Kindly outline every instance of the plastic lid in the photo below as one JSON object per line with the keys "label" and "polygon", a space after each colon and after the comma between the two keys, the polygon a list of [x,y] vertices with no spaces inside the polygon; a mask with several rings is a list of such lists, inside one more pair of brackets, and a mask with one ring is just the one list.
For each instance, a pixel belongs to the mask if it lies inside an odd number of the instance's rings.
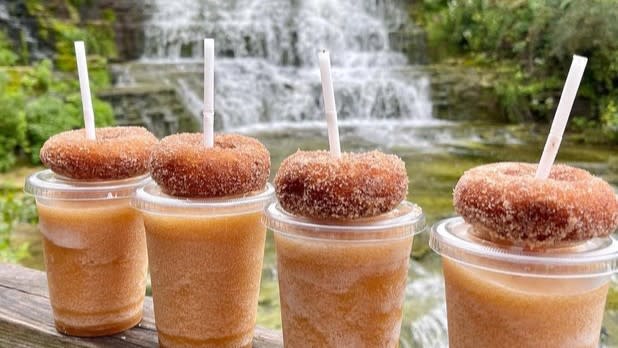
{"label": "plastic lid", "polygon": [[499,244],[476,237],[471,231],[472,227],[460,217],[456,217],[440,221],[432,228],[429,244],[434,251],[444,257],[459,263],[485,270],[514,275],[549,278],[582,278],[615,274],[618,264],[618,242],[612,237],[598,238],[583,242],[542,250],[529,250],[514,246]]}
{"label": "plastic lid", "polygon": [[48,199],[78,201],[110,199],[120,199],[132,197],[136,189],[148,182],[150,176],[144,175],[120,180],[100,181],[88,181],[71,179],[56,174],[50,170],[43,170],[29,176],[26,180],[24,190],[28,194],[34,195],[38,199]]}
{"label": "plastic lid", "polygon": [[194,198],[178,197],[165,194],[157,184],[152,179],[143,187],[138,189],[132,203],[134,207],[142,211],[155,214],[174,215],[231,215],[263,210],[266,204],[270,203],[274,198],[274,187],[268,183],[263,191],[253,193],[243,196],[216,198]]}
{"label": "plastic lid", "polygon": [[405,201],[388,213],[376,217],[351,220],[317,220],[291,214],[286,211],[276,202],[271,204],[267,207],[264,219],[266,225],[279,233],[309,238],[328,239],[343,239],[371,241],[390,239],[405,238],[423,232],[425,228],[425,217],[421,209],[418,205]]}

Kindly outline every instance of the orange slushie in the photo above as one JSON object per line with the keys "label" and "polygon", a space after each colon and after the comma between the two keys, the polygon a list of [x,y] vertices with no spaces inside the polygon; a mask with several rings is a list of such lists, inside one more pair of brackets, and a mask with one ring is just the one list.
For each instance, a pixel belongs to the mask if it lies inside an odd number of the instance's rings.
{"label": "orange slushie", "polygon": [[449,346],[453,348],[518,347],[573,347],[590,348],[598,346],[606,299],[611,275],[615,270],[615,260],[618,256],[618,242],[612,238],[599,238],[584,242],[559,246],[550,249],[530,250],[516,246],[497,243],[482,239],[462,218],[451,218],[438,223],[433,229],[430,239],[430,246],[441,255],[444,273],[448,324]]}
{"label": "orange slushie", "polygon": [[261,221],[263,206],[272,198],[273,190],[270,186],[262,192],[244,198],[200,199],[182,199],[162,194],[157,184],[153,183],[138,191],[135,204],[143,213],[147,239],[156,323],[160,346],[165,347],[251,347],[256,317],[266,232],[266,228]]}
{"label": "orange slushie", "polygon": [[143,184],[145,177],[103,182],[84,182],[58,177],[49,171],[42,171],[28,178],[26,191],[33,193],[36,197],[40,229],[43,235],[44,255],[51,303],[56,327],[59,332],[75,336],[100,336],[118,333],[134,326],[140,322],[145,293],[147,270],[146,240],[141,215],[130,206],[130,200],[135,188]]}
{"label": "orange slushie", "polygon": [[286,347],[394,347],[398,345],[408,268],[413,235],[423,229],[423,216],[420,208],[404,201],[398,208],[382,216],[341,223],[327,223],[290,215],[276,204],[272,204],[267,211],[267,223],[275,232],[276,249],[282,313],[284,343]]}
{"label": "orange slushie", "polygon": [[604,308],[609,285],[609,277],[589,279],[531,279],[526,277],[503,275],[493,272],[480,270],[445,259],[443,263],[448,317],[449,341],[451,347],[475,347],[479,348],[492,347],[598,347]]}

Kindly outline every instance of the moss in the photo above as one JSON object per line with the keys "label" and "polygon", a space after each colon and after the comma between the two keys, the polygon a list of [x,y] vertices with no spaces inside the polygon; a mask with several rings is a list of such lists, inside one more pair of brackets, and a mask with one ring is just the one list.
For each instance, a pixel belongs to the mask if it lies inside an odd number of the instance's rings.
{"label": "moss", "polygon": [[8,94],[2,93],[0,87],[0,105],[3,105],[0,109],[0,172],[6,171],[16,164],[20,152],[27,148],[26,133],[26,116],[23,110],[24,102],[24,98],[20,95]]}
{"label": "moss", "polygon": [[116,20],[116,15],[115,10],[107,8],[109,9],[104,9],[102,12],[102,16],[101,16],[103,20],[109,23],[114,23]]}
{"label": "moss", "polygon": [[608,166],[611,171],[618,173],[618,156],[614,155],[610,155],[608,159]]}
{"label": "moss", "polygon": [[107,22],[95,22],[87,23],[84,28],[86,32],[88,41],[88,49],[94,53],[107,58],[108,59],[113,59],[118,57],[118,52],[115,41],[115,32],[112,25],[113,21]]}
{"label": "moss", "polygon": [[41,40],[51,46],[54,50],[54,61],[57,69],[63,71],[75,71],[74,42],[80,40],[86,42],[87,54],[110,58],[117,58],[118,52],[115,43],[115,33],[113,27],[115,19],[115,13],[111,10],[104,10],[101,19],[85,22],[80,18],[78,7],[85,4],[80,1],[78,5],[73,1],[55,1],[50,3],[33,0],[26,0],[26,8],[29,14],[34,17],[38,25],[38,35]]}
{"label": "moss", "polygon": [[71,24],[66,23],[58,20],[54,20],[52,26],[54,35],[56,58],[55,62],[58,69],[62,71],[71,71],[75,70],[76,66],[74,47],[74,41],[85,41],[87,36],[85,32]]}
{"label": "moss", "polygon": [[0,31],[0,66],[9,66],[15,64],[19,59],[18,55],[13,52],[8,38],[5,32]]}
{"label": "moss", "polygon": [[[257,324],[266,327],[274,329],[280,329],[281,327],[280,300],[279,302],[279,289],[275,278],[265,274],[261,283],[258,306]],[[269,254],[274,256],[274,251]]]}
{"label": "moss", "polygon": [[[429,233],[425,232],[414,237],[413,242],[412,250],[411,252],[411,256],[413,259],[418,261],[431,254],[432,250],[429,245]],[[427,229],[430,229],[432,226],[428,225]]]}
{"label": "moss", "polygon": [[618,310],[618,290],[615,286],[611,286],[609,289],[606,304],[606,309],[615,311]]}

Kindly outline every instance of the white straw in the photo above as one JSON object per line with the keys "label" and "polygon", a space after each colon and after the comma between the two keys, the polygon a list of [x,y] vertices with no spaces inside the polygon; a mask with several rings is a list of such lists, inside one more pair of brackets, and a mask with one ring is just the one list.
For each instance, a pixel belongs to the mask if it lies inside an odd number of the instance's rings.
{"label": "white straw", "polygon": [[321,50],[319,54],[319,62],[324,104],[328,130],[329,144],[331,154],[337,157],[341,156],[339,136],[337,121],[337,116],[333,86],[331,72],[331,68],[329,52],[326,50]]}
{"label": "white straw", "polygon": [[539,179],[547,179],[549,175],[559,149],[566,126],[585,68],[587,62],[587,58],[575,55],[574,54],[573,59],[561,96],[552,124],[542,155],[538,165],[535,178]]}
{"label": "white straw", "polygon": [[208,148],[212,148],[214,145],[214,39],[204,39],[204,98],[203,121],[204,144]]}
{"label": "white straw", "polygon": [[94,140],[96,139],[95,130],[94,113],[92,104],[87,65],[84,43],[82,40],[74,42],[78,72],[83,112],[84,121],[87,139]]}

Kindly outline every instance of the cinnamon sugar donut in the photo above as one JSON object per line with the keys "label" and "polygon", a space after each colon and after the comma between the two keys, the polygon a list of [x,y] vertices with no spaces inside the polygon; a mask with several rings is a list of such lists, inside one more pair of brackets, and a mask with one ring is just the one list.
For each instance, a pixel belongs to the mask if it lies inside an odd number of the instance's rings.
{"label": "cinnamon sugar donut", "polygon": [[454,189],[454,204],[456,212],[481,233],[493,240],[524,245],[531,248],[550,246],[563,242],[576,242],[610,235],[618,226],[618,200],[614,191],[608,183],[584,170],[564,165],[554,165],[551,170],[550,177],[545,180],[535,178],[536,164],[504,162],[479,166],[465,172]]}
{"label": "cinnamon sugar donut", "polygon": [[46,141],[40,151],[40,158],[43,164],[57,174],[74,179],[87,180],[114,180],[127,178],[145,174],[148,169],[147,164],[151,149],[157,142],[156,137],[142,127],[108,127],[106,128],[96,128],[96,140],[87,139],[84,129],[62,132],[51,137]]}
{"label": "cinnamon sugar donut", "polygon": [[203,141],[203,135],[199,133],[180,133],[163,138],[152,153],[149,164],[152,177],[165,193],[175,196],[211,198],[244,194],[264,189],[270,173],[270,156],[268,150],[258,140],[245,136],[233,134],[215,134],[214,148],[205,148]]}
{"label": "cinnamon sugar donut", "polygon": [[283,160],[275,179],[276,192],[280,205],[289,213],[316,219],[354,219],[375,216],[390,211],[406,198],[408,186],[408,179],[404,162],[395,155],[389,155],[376,151],[365,153],[342,153],[340,158],[336,158],[326,151],[299,151]]}

